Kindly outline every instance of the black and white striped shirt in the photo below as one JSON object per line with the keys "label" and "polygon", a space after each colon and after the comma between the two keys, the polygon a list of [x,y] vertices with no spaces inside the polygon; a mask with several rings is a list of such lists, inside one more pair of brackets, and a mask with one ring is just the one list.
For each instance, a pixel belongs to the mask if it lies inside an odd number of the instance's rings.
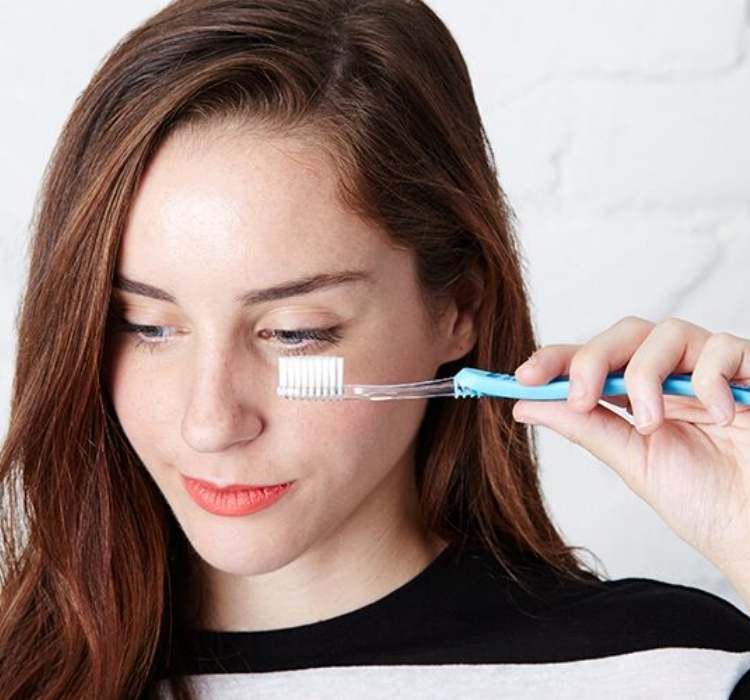
{"label": "black and white striped shirt", "polygon": [[252,632],[194,631],[189,676],[199,698],[229,700],[251,698],[358,698],[451,698],[567,698],[578,700],[589,698],[683,698],[737,700],[750,697],[750,618],[724,599],[698,589],[641,578],[613,580],[594,585],[563,582],[541,563],[532,567],[535,594],[529,594],[511,580],[488,552],[476,547],[461,550],[451,544],[419,575],[383,598],[354,611],[326,620],[292,628]]}

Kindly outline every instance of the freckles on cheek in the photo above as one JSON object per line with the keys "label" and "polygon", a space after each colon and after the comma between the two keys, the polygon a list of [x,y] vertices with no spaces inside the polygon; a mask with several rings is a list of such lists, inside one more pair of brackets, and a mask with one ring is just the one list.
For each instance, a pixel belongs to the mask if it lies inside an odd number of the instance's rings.
{"label": "freckles on cheek", "polygon": [[131,420],[141,423],[160,422],[169,414],[168,398],[169,392],[156,381],[145,381],[141,379],[124,383],[119,393],[121,406]]}
{"label": "freckles on cheek", "polygon": [[160,450],[167,448],[165,442],[173,430],[179,430],[179,425],[175,427],[171,418],[172,412],[167,400],[169,393],[161,388],[158,382],[150,381],[141,374],[136,376],[120,373],[112,383],[112,397],[115,411],[125,434],[138,455],[146,465],[158,463]]}
{"label": "freckles on cheek", "polygon": [[374,454],[397,451],[406,446],[417,430],[424,414],[425,407],[421,401],[377,401],[350,400],[334,402],[311,402],[286,417],[288,426],[295,426],[293,432],[307,444],[311,452],[328,453],[344,452]]}
{"label": "freckles on cheek", "polygon": [[302,459],[309,457],[314,460],[316,455],[327,454],[334,454],[343,450],[348,452],[349,446],[356,443],[362,430],[362,421],[356,419],[357,411],[349,411],[345,404],[354,402],[312,401],[289,401],[282,399],[281,410],[274,416],[271,425],[275,426],[278,436],[277,443],[284,452],[296,451]]}

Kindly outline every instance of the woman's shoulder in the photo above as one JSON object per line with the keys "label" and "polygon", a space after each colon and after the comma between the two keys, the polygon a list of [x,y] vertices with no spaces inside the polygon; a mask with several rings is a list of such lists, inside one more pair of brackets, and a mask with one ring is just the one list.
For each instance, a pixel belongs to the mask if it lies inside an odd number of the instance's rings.
{"label": "woman's shoulder", "polygon": [[708,591],[692,586],[643,577],[628,577],[617,579],[606,580],[601,583],[601,592],[591,595],[589,602],[593,609],[601,611],[605,608],[611,608],[613,613],[617,613],[624,627],[633,629],[635,625],[646,626],[655,634],[661,633],[685,644],[711,642],[719,646],[740,651],[750,651],[750,617],[728,600]]}
{"label": "woman's shoulder", "polygon": [[713,697],[750,698],[750,617],[729,601],[707,591],[685,585],[641,577],[599,580],[591,574],[578,581],[564,578],[540,561],[526,567],[523,587],[509,576],[488,552],[475,552],[464,558],[461,568],[465,587],[462,599],[463,613],[447,624],[447,631],[456,634],[457,618],[470,625],[470,634],[464,634],[460,648],[451,662],[495,664],[506,669],[530,669],[524,683],[547,676],[551,687],[564,678],[569,685],[575,679],[582,689],[596,682],[607,688],[638,681],[649,698],[656,687],[664,698],[686,693],[691,697]]}
{"label": "woman's shoulder", "polygon": [[486,630],[511,629],[516,640],[528,638],[528,646],[518,654],[527,660],[558,661],[668,647],[715,649],[730,652],[750,652],[750,616],[725,599],[699,588],[643,577],[598,580],[592,575],[580,581],[564,578],[542,565],[528,568],[524,586],[512,581],[492,559],[492,554],[474,553],[474,565],[467,559],[465,565],[472,581],[465,601],[479,619],[486,619]]}
{"label": "woman's shoulder", "polygon": [[731,652],[750,652],[750,617],[727,600],[707,591],[691,586],[642,577],[627,577],[605,580],[593,585],[573,586],[568,596],[562,591],[556,613],[559,618],[566,620],[571,628],[585,630],[589,637],[599,639],[604,652],[615,653],[662,647],[685,647],[713,649]]}

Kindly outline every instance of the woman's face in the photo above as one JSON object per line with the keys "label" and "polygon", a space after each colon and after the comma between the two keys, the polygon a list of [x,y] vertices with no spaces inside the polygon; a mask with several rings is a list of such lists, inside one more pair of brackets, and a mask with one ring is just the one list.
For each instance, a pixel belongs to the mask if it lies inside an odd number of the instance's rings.
{"label": "woman's face", "polygon": [[[424,401],[293,401],[276,397],[277,358],[290,354],[343,355],[346,383],[390,383],[431,378],[441,363],[462,356],[469,348],[466,334],[451,306],[436,334],[432,331],[418,293],[413,253],[394,248],[386,234],[345,210],[336,199],[334,173],[322,150],[301,140],[238,129],[175,135],[162,146],[146,173],[131,211],[119,258],[115,296],[126,323],[150,327],[139,334],[112,328],[108,342],[109,386],[116,413],[129,440],[201,559],[222,572],[249,575],[272,571],[306,554],[323,557],[343,548],[361,546],[414,518],[416,498],[412,474],[414,440],[426,406]],[[216,483],[267,485],[294,482],[284,496],[269,507],[245,516],[218,515],[203,509],[189,496],[181,479],[182,475]],[[351,273],[349,282],[293,286],[299,281]],[[128,280],[160,289],[161,300],[134,290]],[[299,336],[299,329],[320,329],[318,335]],[[288,286],[287,292],[262,292]]]}

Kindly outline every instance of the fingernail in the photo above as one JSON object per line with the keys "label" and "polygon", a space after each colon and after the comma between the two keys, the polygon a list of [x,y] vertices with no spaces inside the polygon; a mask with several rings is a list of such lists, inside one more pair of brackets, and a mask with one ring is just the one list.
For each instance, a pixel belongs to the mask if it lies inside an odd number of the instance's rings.
{"label": "fingernail", "polygon": [[634,414],[634,418],[637,428],[645,428],[654,422],[655,418],[654,414],[648,402],[636,399],[635,398],[632,402]]}

